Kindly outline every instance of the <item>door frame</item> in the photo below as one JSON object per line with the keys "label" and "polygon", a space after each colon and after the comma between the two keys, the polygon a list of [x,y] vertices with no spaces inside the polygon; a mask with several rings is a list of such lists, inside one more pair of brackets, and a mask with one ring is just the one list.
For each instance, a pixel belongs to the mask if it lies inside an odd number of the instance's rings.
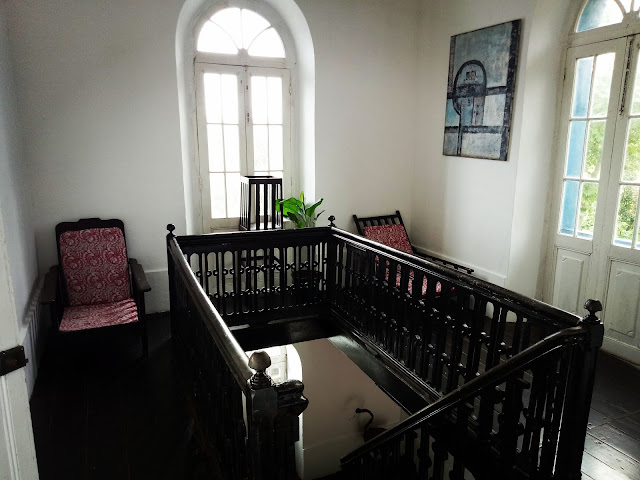
{"label": "door frame", "polygon": [[[28,393],[24,367],[0,377],[0,478],[10,480],[29,480],[38,478],[38,472]],[[0,352],[20,344],[17,313],[11,278],[8,252],[1,206],[0,207]]]}

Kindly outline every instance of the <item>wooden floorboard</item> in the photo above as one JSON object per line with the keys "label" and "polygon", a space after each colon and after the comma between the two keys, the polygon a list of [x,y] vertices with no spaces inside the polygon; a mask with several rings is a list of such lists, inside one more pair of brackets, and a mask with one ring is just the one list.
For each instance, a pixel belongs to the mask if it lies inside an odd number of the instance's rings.
{"label": "wooden floorboard", "polygon": [[594,480],[614,480],[619,479],[640,480],[640,370],[633,366],[613,356],[602,353],[599,357],[588,429],[582,466],[584,477]]}

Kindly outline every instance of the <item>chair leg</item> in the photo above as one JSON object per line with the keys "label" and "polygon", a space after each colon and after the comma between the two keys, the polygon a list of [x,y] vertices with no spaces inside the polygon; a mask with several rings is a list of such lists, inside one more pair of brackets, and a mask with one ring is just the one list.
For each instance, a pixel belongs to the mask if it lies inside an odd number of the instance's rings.
{"label": "chair leg", "polygon": [[148,339],[146,322],[146,318],[142,318],[140,321],[140,335],[143,353],[143,359],[149,358],[148,357]]}

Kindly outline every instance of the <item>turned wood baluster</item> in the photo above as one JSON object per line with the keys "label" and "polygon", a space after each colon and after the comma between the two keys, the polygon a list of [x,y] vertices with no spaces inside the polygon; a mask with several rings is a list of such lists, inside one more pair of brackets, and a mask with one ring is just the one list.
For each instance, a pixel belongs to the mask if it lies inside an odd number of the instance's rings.
{"label": "turned wood baluster", "polygon": [[433,459],[433,470],[431,480],[444,480],[445,468],[445,463],[448,457],[447,448],[446,444],[444,444],[442,440],[434,440],[432,447],[434,456]]}
{"label": "turned wood baluster", "polygon": [[420,428],[419,442],[419,446],[417,450],[418,462],[418,476],[420,479],[427,480],[429,469],[432,465],[429,446],[430,440],[428,429],[425,425]]}
{"label": "turned wood baluster", "polygon": [[465,469],[464,458],[466,454],[468,446],[469,428],[469,418],[474,409],[474,405],[467,403],[463,403],[457,407],[457,416],[455,428],[456,430],[456,442],[453,448],[453,453],[454,457],[453,462],[453,468],[449,475],[450,480],[464,480],[464,473]]}

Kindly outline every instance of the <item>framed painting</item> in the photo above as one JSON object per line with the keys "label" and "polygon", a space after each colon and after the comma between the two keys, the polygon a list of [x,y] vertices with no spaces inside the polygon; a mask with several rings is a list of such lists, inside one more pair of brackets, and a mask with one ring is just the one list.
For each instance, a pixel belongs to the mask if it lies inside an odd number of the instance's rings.
{"label": "framed painting", "polygon": [[454,156],[502,160],[507,161],[511,121],[511,114],[515,87],[521,20],[508,22],[451,37],[443,154],[449,156]]}

